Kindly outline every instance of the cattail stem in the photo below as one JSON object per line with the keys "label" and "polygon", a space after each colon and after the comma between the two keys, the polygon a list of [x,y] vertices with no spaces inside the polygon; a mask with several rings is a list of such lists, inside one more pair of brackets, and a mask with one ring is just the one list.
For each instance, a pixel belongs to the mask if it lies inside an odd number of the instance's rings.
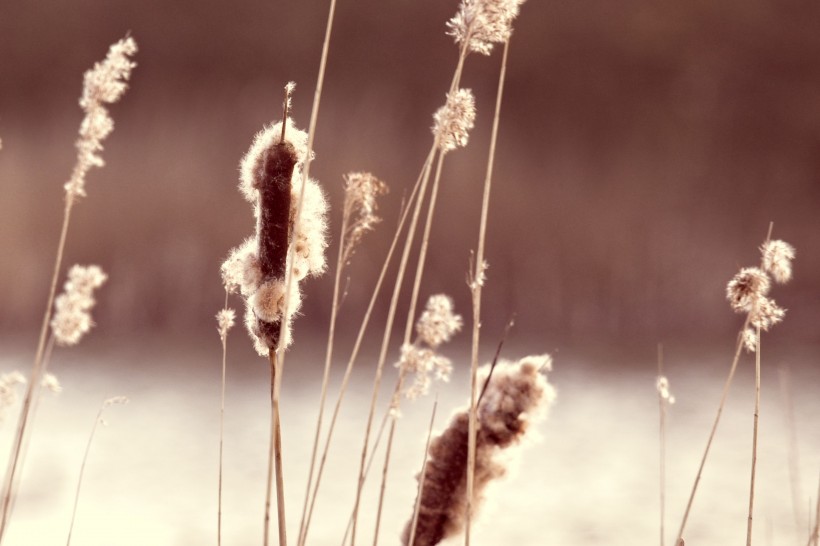
{"label": "cattail stem", "polygon": [[2,511],[0,515],[0,543],[2,543],[9,520],[16,474],[20,460],[21,450],[29,421],[34,391],[40,384],[46,343],[64,252],[74,199],[74,194],[67,193],[62,226],[55,261],[51,283],[36,353],[20,414],[11,453],[10,460],[3,486]]}
{"label": "cattail stem", "polygon": [[[224,419],[226,386],[226,371],[227,349],[227,331],[221,336],[222,352],[221,386],[220,403],[220,426],[219,449],[218,491],[217,538],[218,546],[221,546],[222,528],[222,503],[223,481],[223,455],[224,433]],[[223,309],[227,310],[228,300],[229,294],[226,288],[225,297],[225,301]]]}
{"label": "cattail stem", "polygon": [[483,194],[477,253],[473,280],[471,284],[473,315],[471,362],[470,404],[468,442],[466,523],[465,532],[465,545],[469,546],[470,538],[473,494],[475,475],[476,439],[477,429],[477,405],[478,371],[482,285],[486,235],[492,177],[500,116],[500,110],[502,102],[510,40],[504,43],[498,86]]}
{"label": "cattail stem", "polygon": [[271,429],[269,449],[268,476],[266,493],[264,542],[265,546],[269,545],[269,533],[272,486],[274,475],[276,481],[279,545],[287,545],[282,461],[281,426],[280,419],[279,396],[279,386],[280,366],[274,349],[269,350],[269,359],[271,374]]}
{"label": "cattail stem", "polygon": [[759,424],[760,401],[761,379],[761,358],[760,351],[761,341],[760,328],[758,325],[757,329],[755,357],[755,402],[752,451],[752,461],[750,487],[749,508],[748,516],[746,545],[751,546],[752,542],[752,535],[753,513],[755,490],[755,480],[757,460],[757,455]]}

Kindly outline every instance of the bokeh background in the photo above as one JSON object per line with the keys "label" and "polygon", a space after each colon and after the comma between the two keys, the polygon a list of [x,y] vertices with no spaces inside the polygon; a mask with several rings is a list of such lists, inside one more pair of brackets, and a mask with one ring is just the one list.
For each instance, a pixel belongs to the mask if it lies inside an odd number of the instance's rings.
{"label": "bokeh background", "polygon": [[[794,281],[772,293],[789,314],[765,339],[772,429],[785,427],[775,365],[792,368],[805,494],[815,490],[820,454],[817,400],[820,304],[820,4],[809,0],[642,1],[534,0],[524,4],[511,47],[489,224],[484,326],[487,356],[508,319],[517,316],[507,352],[556,352],[555,381],[563,398],[546,433],[549,444],[528,460],[539,472],[538,489],[515,505],[522,522],[558,514],[548,532],[515,535],[520,544],[649,544],[655,540],[655,458],[654,383],[656,343],[664,342],[671,381],[681,378],[680,481],[673,510],[679,513],[741,319],[725,304],[725,284],[740,267],[756,264],[770,221],[775,235],[797,247]],[[79,350],[55,354],[67,393],[52,412],[77,421],[72,437],[44,434],[43,451],[75,454],[101,397],[120,393],[143,399],[142,409],[100,453],[121,458],[138,437],[167,464],[164,483],[199,452],[208,478],[213,469],[213,396],[218,395],[218,343],[213,316],[223,303],[218,264],[254,228],[250,209],[237,191],[238,163],[259,128],[280,116],[282,86],[297,81],[293,115],[300,128],[308,123],[326,17],[326,2],[147,0],[138,1],[0,2],[0,349],[3,371],[28,368],[43,310],[62,216],[64,183],[74,163],[82,75],[118,39],[130,33],[141,47],[129,91],[111,110],[116,126],[102,153],[108,165],[89,174],[88,195],[74,210],[65,263],[97,263],[110,274],[94,313],[97,327]],[[443,25],[456,9],[455,1],[363,0],[339,3],[310,172],[324,185],[331,204],[331,256],[335,256],[342,197],[342,174],[370,170],[392,188],[379,207],[384,221],[356,252],[339,335],[341,355],[347,351],[389,243],[399,210],[430,146],[431,115],[443,102],[458,53]],[[469,57],[463,83],[478,96],[478,120],[467,149],[449,154],[421,296],[446,291],[466,317],[471,313],[466,278],[470,251],[476,247],[481,193],[500,55]],[[111,541],[103,521],[137,518],[155,544],[203,544],[211,539],[211,487],[194,468],[188,481],[172,482],[197,494],[168,496],[161,487],[137,495],[134,482],[118,483],[114,472],[96,480],[121,485],[129,497],[103,515],[111,490],[88,491],[99,524],[87,527],[87,540]],[[265,374],[240,331],[231,344],[234,397],[258,400],[260,409],[238,408],[232,425],[259,431],[234,435],[236,468],[234,507],[245,506],[251,515],[233,522],[237,540],[255,540],[257,481],[266,446]],[[751,410],[748,360],[744,360],[743,436],[726,444],[726,462],[715,485],[697,531],[703,544],[721,544],[742,537]],[[299,363],[290,426],[305,431],[315,416],[315,387],[332,291],[332,275],[308,281],[292,359]],[[58,514],[70,501],[77,460],[36,459],[29,472],[41,481],[28,501],[21,500],[20,544],[28,544],[45,512]],[[784,428],[772,441],[769,528],[776,542],[794,526],[784,471],[788,438]],[[133,512],[159,497],[180,508],[169,523],[161,512]],[[453,382],[445,412],[463,400],[464,383]],[[411,503],[414,462],[407,462],[402,489]],[[127,468],[145,476],[145,460],[131,453]],[[373,361],[365,358],[359,377],[363,394]],[[406,511],[401,505],[391,523],[398,529]],[[464,359],[467,336],[452,351]],[[487,535],[488,544],[501,544],[506,535]],[[623,516],[623,505],[649,507]],[[386,312],[386,302],[376,306],[377,325]],[[361,419],[354,404],[349,427]],[[731,517],[717,507],[737,509]]]}

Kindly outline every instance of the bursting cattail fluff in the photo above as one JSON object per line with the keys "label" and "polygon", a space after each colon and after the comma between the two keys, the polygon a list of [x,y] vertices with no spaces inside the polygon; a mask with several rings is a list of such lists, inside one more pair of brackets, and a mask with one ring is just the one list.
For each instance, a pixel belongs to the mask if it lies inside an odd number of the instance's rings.
{"label": "bursting cattail fluff", "polygon": [[[228,291],[241,293],[246,302],[245,324],[260,355],[265,355],[278,344],[280,328],[285,319],[285,347],[291,343],[289,322],[299,309],[301,297],[299,282],[307,276],[321,274],[325,268],[325,241],[327,203],[319,185],[312,179],[305,180],[304,198],[298,231],[293,235],[294,222],[302,190],[303,179],[302,172],[307,153],[307,134],[294,126],[288,117],[284,127],[281,121],[265,129],[257,135],[250,149],[241,162],[240,192],[252,204],[256,221],[256,233],[231,252],[221,269],[223,283]],[[294,277],[288,299],[287,317],[283,317],[286,294],[286,272],[292,269]],[[294,264],[289,263],[289,245],[292,240],[295,245]]]}
{"label": "bursting cattail fluff", "polygon": [[[521,442],[531,425],[546,416],[546,412],[555,399],[555,390],[546,380],[545,373],[551,369],[551,358],[547,355],[526,357],[516,362],[500,362],[493,371],[477,409],[478,425],[476,443],[476,459],[473,507],[483,498],[485,487],[491,480],[503,476],[507,469],[497,456],[504,449]],[[424,480],[415,534],[411,528],[412,518],[404,530],[401,544],[409,546],[413,534],[413,546],[432,546],[462,531],[467,503],[467,462],[469,419],[469,408],[458,412],[453,416],[447,429],[431,442],[425,474],[418,479]],[[480,370],[485,382],[490,373],[489,365]]]}

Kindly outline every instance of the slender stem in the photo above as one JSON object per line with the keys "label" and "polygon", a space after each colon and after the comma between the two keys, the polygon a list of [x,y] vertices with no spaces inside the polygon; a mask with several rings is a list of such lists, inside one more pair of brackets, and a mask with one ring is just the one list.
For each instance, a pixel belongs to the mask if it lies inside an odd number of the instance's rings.
{"label": "slender stem", "polygon": [[81,464],[80,471],[76,488],[71,520],[67,540],[67,546],[70,545],[71,538],[75,521],[79,497],[85,469],[93,439],[99,424],[100,423],[105,406],[103,405],[99,410],[90,434],[87,443],[83,459]]}
{"label": "slender stem", "polygon": [[309,470],[297,544],[301,546],[303,542],[311,489],[319,443],[326,399],[334,344],[336,322],[340,304],[340,297],[341,275],[344,268],[345,242],[345,235],[348,224],[348,215],[344,214],[340,235],[339,250],[336,267],[331,313],[326,350],[326,354],[317,421],[310,461]]}
{"label": "slender stem", "polygon": [[478,370],[482,284],[486,236],[492,177],[500,117],[509,48],[509,38],[504,44],[498,86],[488,160],[484,185],[476,262],[471,285],[473,314],[473,325],[472,334],[470,404],[468,438],[467,495],[466,509],[465,542],[466,546],[470,545],[471,522],[472,518],[477,426],[477,404]]}
{"label": "slender stem", "polygon": [[[659,430],[659,453],[660,513],[660,546],[664,546],[665,526],[665,474],[666,452],[666,402],[661,392],[658,392],[659,402],[659,413],[660,417]],[[658,344],[658,378],[663,377],[663,347],[661,343]]]}
{"label": "slender stem", "polygon": [[789,435],[788,457],[792,508],[795,527],[795,531],[798,537],[802,536],[804,531],[802,527],[802,513],[800,485],[801,484],[799,464],[799,453],[797,440],[796,423],[794,412],[794,403],[791,385],[791,374],[789,366],[785,365],[779,368],[778,372],[782,400],[785,407],[785,425]]}
{"label": "slender stem", "polygon": [[0,544],[4,536],[10,515],[10,510],[15,482],[15,476],[20,459],[21,450],[29,419],[34,391],[39,386],[47,337],[65,246],[72,208],[74,203],[74,194],[68,193],[66,200],[62,226],[57,250],[52,278],[37,349],[23,404],[19,418],[9,464],[3,486],[2,513],[0,517]]}
{"label": "slender stem", "polygon": [[381,379],[391,335],[399,297],[415,233],[423,202],[424,193],[429,180],[432,162],[426,164],[419,198],[416,202],[411,221],[406,237],[405,243],[396,278],[385,325],[373,387],[364,438],[359,470],[356,494],[354,505],[354,518],[351,536],[351,545],[355,546],[359,506],[364,482],[364,476],[369,440]]}
{"label": "slender stem", "polygon": [[434,403],[426,442],[422,467],[418,481],[419,481],[416,501],[415,503],[411,526],[410,535],[408,546],[414,545],[417,526],[421,502],[424,489],[425,477],[426,469],[429,458],[429,450],[438,402],[437,397]]}
{"label": "slender stem", "polygon": [[[309,507],[301,546],[305,543],[323,474],[335,426],[351,375],[353,367],[357,359],[377,299],[382,286],[393,255],[396,249],[405,223],[409,215],[410,208],[417,197],[423,180],[423,170],[415,182],[407,204],[402,212],[398,225],[386,257],[383,264],[357,335],[352,352],[346,367],[328,430]],[[429,153],[425,165],[431,163],[436,147],[432,147]]]}
{"label": "slender stem", "polygon": [[[222,502],[223,480],[223,455],[224,433],[224,416],[226,388],[226,369],[227,347],[227,331],[225,335],[221,336],[222,352],[221,386],[220,407],[220,426],[219,451],[218,499],[217,541],[220,546],[221,546],[222,528]],[[225,303],[223,309],[227,311],[228,296],[228,292],[226,288],[225,297]]]}
{"label": "slender stem", "polygon": [[271,376],[271,428],[268,463],[268,476],[266,492],[264,542],[265,546],[269,545],[269,536],[270,514],[272,491],[272,485],[274,474],[276,479],[279,542],[279,546],[287,546],[284,498],[284,489],[282,471],[282,453],[279,402],[279,385],[281,365],[277,358],[275,350],[269,349],[269,357]]}
{"label": "slender stem", "polygon": [[715,420],[711,429],[707,442],[687,504],[676,540],[676,545],[680,543],[683,535],[688,518],[699,483],[701,479],[704,466],[715,435],[730,388],[731,384],[735,374],[743,346],[742,336],[744,331],[750,322],[750,318],[747,316],[745,323],[738,336],[735,354],[724,386]]}
{"label": "slender stem", "polygon": [[816,504],[815,515],[815,523],[814,528],[809,541],[814,543],[814,546],[820,545],[820,482],[818,482],[818,488]]}
{"label": "slender stem", "polygon": [[757,459],[758,436],[759,428],[760,394],[761,387],[760,368],[761,355],[760,354],[760,347],[761,341],[760,328],[758,325],[757,329],[755,357],[755,404],[753,429],[752,462],[750,488],[749,509],[748,516],[746,545],[751,546],[752,542],[752,529],[755,485],[755,479]]}

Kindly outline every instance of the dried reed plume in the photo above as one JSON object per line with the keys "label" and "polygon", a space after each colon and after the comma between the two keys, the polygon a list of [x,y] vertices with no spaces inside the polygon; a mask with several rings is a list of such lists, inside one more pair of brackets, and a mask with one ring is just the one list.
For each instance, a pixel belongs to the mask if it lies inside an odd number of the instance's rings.
{"label": "dried reed plume", "polygon": [[[554,388],[548,383],[544,373],[552,368],[549,355],[526,357],[514,363],[501,361],[495,368],[477,408],[478,418],[475,476],[472,506],[476,506],[483,496],[484,489],[490,481],[504,475],[508,469],[495,457],[501,450],[520,443],[530,426],[545,416],[555,397]],[[432,441],[423,481],[416,528],[411,517],[402,535],[402,545],[431,546],[462,531],[466,524],[467,490],[467,468],[469,416],[468,408],[455,414],[446,430]],[[490,372],[489,365],[481,369],[481,378],[486,380]]]}
{"label": "dried reed plume", "polygon": [[219,451],[218,491],[217,524],[217,540],[218,546],[221,545],[222,529],[222,498],[223,464],[224,426],[225,394],[226,386],[227,337],[228,333],[235,323],[235,311],[227,307],[227,301],[228,293],[226,289],[226,300],[225,307],[217,313],[216,317],[217,321],[217,329],[220,337],[222,348],[221,384],[220,405],[220,428]]}
{"label": "dried reed plume", "polygon": [[71,346],[76,345],[94,324],[90,312],[94,305],[93,291],[98,288],[107,280],[107,276],[100,267],[95,265],[87,266],[74,265],[68,272],[68,279],[64,286],[64,292],[56,298],[54,318],[51,323],[52,332],[57,344],[63,346]]}

